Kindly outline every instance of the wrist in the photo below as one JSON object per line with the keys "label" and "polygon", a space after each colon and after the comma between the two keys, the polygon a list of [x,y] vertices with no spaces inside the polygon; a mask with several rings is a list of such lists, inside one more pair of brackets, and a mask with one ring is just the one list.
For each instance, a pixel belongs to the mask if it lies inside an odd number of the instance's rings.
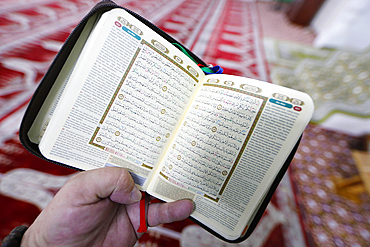
{"label": "wrist", "polygon": [[43,243],[39,241],[39,234],[38,236],[37,231],[37,229],[35,233],[35,230],[31,225],[24,234],[22,238],[20,243],[20,247],[35,246],[45,246],[47,245],[43,245]]}

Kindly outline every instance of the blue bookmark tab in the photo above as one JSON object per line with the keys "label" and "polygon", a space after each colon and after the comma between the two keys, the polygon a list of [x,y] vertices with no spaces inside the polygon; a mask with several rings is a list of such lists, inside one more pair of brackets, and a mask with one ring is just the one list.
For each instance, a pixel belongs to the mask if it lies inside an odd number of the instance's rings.
{"label": "blue bookmark tab", "polygon": [[[223,73],[223,69],[218,65],[217,65],[213,67],[201,67],[201,68],[205,74],[221,74]],[[208,68],[208,70],[205,69]]]}
{"label": "blue bookmark tab", "polygon": [[[210,66],[208,67],[201,64],[198,64],[198,65],[202,70],[205,74],[221,74],[223,73],[223,69],[219,66]],[[177,43],[171,43],[177,47],[186,55],[193,61],[196,62],[194,58],[179,44]]]}

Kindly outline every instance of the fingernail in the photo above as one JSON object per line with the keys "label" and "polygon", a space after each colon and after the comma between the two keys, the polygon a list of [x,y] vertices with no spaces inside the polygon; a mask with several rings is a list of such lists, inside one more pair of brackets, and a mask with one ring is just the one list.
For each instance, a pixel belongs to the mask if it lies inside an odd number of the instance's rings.
{"label": "fingernail", "polygon": [[192,213],[194,213],[196,209],[196,205],[194,201],[192,200],[191,200],[193,205],[193,209]]}
{"label": "fingernail", "polygon": [[135,201],[139,201],[142,197],[142,195],[139,189],[135,186],[134,187],[130,195],[132,200]]}
{"label": "fingernail", "polygon": [[187,200],[191,201],[193,205],[193,209],[192,214],[194,212],[196,208],[196,204],[195,203],[192,199],[188,198],[184,198]]}

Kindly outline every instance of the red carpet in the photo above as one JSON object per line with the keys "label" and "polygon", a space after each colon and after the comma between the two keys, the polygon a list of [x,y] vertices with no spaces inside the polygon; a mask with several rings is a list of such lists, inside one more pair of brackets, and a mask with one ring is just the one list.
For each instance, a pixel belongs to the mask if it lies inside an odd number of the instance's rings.
{"label": "red carpet", "polygon": [[[18,0],[2,0],[0,4],[0,202],[2,210],[0,212],[0,240],[15,227],[22,224],[29,225],[47,204],[55,193],[74,171],[41,160],[28,153],[21,145],[17,136],[20,121],[24,110],[37,85],[63,42],[76,24],[93,6],[98,1],[84,0],[32,0],[26,1]],[[175,1],[167,0],[151,1],[147,0],[121,1],[116,2],[140,14],[150,20],[191,49],[207,63],[220,65],[225,69],[225,73],[245,76],[265,80],[269,79],[261,38],[260,18],[255,3],[246,1],[226,0],[213,1],[209,0],[200,1],[192,0]],[[290,179],[286,176],[273,198],[263,218],[250,238],[237,246],[306,246],[306,241],[303,233]],[[138,246],[229,246],[200,229],[189,220],[153,228],[139,240]]]}

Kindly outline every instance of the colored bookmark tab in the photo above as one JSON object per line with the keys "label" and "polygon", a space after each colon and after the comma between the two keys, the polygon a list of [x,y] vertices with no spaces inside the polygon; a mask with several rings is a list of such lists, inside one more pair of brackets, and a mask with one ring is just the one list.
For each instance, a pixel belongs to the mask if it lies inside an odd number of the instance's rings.
{"label": "colored bookmark tab", "polygon": [[[213,66],[214,65],[209,65],[208,67],[201,64],[197,64],[202,70],[206,75],[209,74],[222,74],[224,70],[219,65]],[[186,49],[179,44],[177,43],[171,43],[178,48],[194,62],[196,62],[194,58],[186,51]]]}
{"label": "colored bookmark tab", "polygon": [[149,204],[148,206],[147,200],[148,202],[148,197],[147,193],[143,192],[142,193],[142,198],[140,201],[140,209],[139,207],[140,213],[140,223],[139,227],[137,231],[138,233],[142,233],[146,232],[148,228],[147,221],[147,211]]}

